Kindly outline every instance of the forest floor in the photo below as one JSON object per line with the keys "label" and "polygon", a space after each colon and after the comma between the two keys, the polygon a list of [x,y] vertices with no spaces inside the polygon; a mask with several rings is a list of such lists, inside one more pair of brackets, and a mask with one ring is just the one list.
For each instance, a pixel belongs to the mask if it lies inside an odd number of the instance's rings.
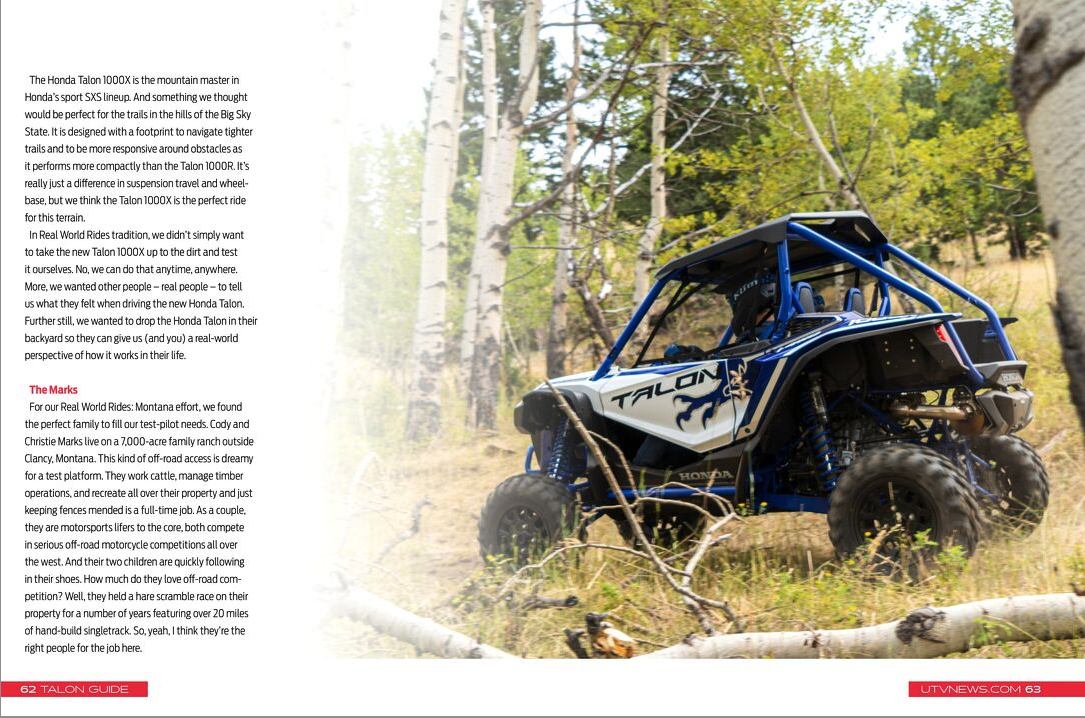
{"label": "forest floor", "polygon": [[[380,421],[401,421],[403,413],[389,403],[389,389],[364,404],[340,405],[331,442],[339,458],[329,491],[339,498],[333,508],[339,567],[346,577],[403,607],[510,652],[531,657],[570,657],[561,629],[580,627],[587,611],[607,611],[617,625],[640,641],[642,651],[676,643],[700,627],[650,565],[636,557],[598,550],[577,551],[574,559],[555,561],[523,591],[553,597],[578,596],[577,608],[524,611],[518,601],[495,601],[496,588],[508,575],[485,567],[476,540],[478,515],[489,492],[506,476],[521,472],[527,438],[515,432],[507,411],[496,434],[480,436],[450,426],[441,441],[427,445],[407,444],[394,432],[373,431]],[[848,628],[894,620],[923,605],[946,605],[1007,595],[1066,592],[1073,581],[1085,585],[1085,442],[1070,403],[1058,340],[1048,307],[1053,294],[1050,258],[1018,262],[1001,261],[952,270],[953,277],[993,303],[1000,312],[1021,318],[1007,330],[1018,354],[1029,362],[1028,386],[1035,394],[1035,420],[1021,435],[1042,451],[1051,478],[1051,502],[1045,520],[1029,538],[1002,536],[984,541],[970,560],[948,558],[940,569],[917,583],[887,579],[834,557],[823,515],[779,514],[741,519],[727,528],[733,538],[710,552],[693,585],[700,594],[727,600],[751,631]],[[328,622],[325,634],[336,655],[363,657],[415,656],[411,648],[351,621],[339,619]],[[991,645],[958,655],[968,657],[1085,657],[1085,640]],[[591,525],[590,539],[620,545],[618,533],[609,519]],[[380,370],[356,364],[355,376]],[[421,515],[416,534],[410,531],[415,510]],[[720,629],[727,629],[725,617],[716,615]],[[456,404],[450,381],[449,401]]]}

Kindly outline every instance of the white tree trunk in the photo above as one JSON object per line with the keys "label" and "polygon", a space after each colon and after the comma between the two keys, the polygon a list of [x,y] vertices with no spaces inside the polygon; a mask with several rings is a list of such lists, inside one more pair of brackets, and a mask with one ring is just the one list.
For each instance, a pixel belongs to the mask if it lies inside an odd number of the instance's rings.
{"label": "white tree trunk", "polygon": [[1085,425],[1085,246],[1085,71],[1085,4],[1077,0],[1014,0],[1016,52],[1011,74],[1011,85],[1020,117],[1030,145],[1043,214],[1051,240],[1058,286],[1054,311],[1072,394],[1081,423]]}
{"label": "white tree trunk", "polygon": [[[656,41],[657,61],[653,94],[650,184],[650,219],[638,242],[638,251],[634,265],[633,304],[639,306],[651,287],[651,270],[655,260],[657,247],[667,216],[665,155],[667,146],[666,141],[669,83],[671,74],[669,32],[667,26],[659,29]],[[659,14],[660,21],[667,22],[667,1],[663,0]]]}
{"label": "white tree trunk", "polygon": [[332,601],[329,610],[329,616],[348,618],[365,623],[380,632],[408,643],[422,651],[446,658],[517,658],[512,655],[474,640],[469,637],[411,613],[369,592],[356,588],[343,592]]}
{"label": "white tree trunk", "polygon": [[937,609],[920,609],[902,620],[861,628],[835,630],[721,635],[680,644],[649,654],[649,658],[929,658],[965,651],[984,642],[1070,639],[1080,636],[1085,628],[1085,600],[1072,594],[1051,594],[992,599]]}
{"label": "white tree trunk", "polygon": [[[558,247],[555,258],[555,269],[547,341],[546,364],[548,378],[566,375],[567,298],[572,257],[572,246],[576,241],[577,211],[575,182],[568,182],[562,191],[558,236]],[[565,129],[565,143],[562,165],[562,176],[567,177],[572,171],[578,136],[575,109],[573,103],[579,83],[581,49],[578,28],[573,24],[573,56],[565,91],[565,101],[569,106],[566,116]],[[579,3],[575,3],[573,17],[579,17]]]}
{"label": "white tree trunk", "polygon": [[480,276],[481,247],[485,239],[484,230],[492,225],[493,185],[492,170],[498,140],[499,122],[495,28],[495,12],[492,0],[481,0],[480,7],[482,18],[480,45],[482,60],[481,74],[484,122],[480,168],[479,193],[476,211],[476,236],[472,254],[472,260],[466,287],[460,357],[460,371],[461,385],[470,392],[470,387],[477,328]]}
{"label": "white tree trunk", "polygon": [[407,435],[412,438],[428,437],[436,433],[440,426],[440,377],[444,365],[448,247],[447,216],[450,166],[454,145],[458,142],[455,109],[459,93],[461,32],[466,0],[442,0],[437,58],[431,92],[424,162],[421,209],[421,265],[418,301],[413,339],[411,382],[408,395]]}
{"label": "white tree trunk", "polygon": [[[942,608],[922,608],[899,620],[864,628],[718,635],[706,638],[695,637],[641,657],[648,658],[930,658],[966,651],[990,643],[1079,639],[1085,632],[1085,599],[1070,593],[996,598]],[[515,656],[476,641],[464,635],[406,611],[364,590],[341,591],[330,607],[330,615],[362,621],[381,632],[393,636],[427,652],[443,657],[511,658]]]}
{"label": "white tree trunk", "polygon": [[535,104],[539,81],[539,32],[541,0],[526,0],[519,42],[519,83],[503,114],[494,150],[494,161],[482,192],[490,194],[490,210],[479,218],[479,241],[475,248],[478,259],[478,304],[469,396],[468,425],[492,430],[496,425],[496,406],[500,375],[501,337],[503,309],[503,294],[509,249],[506,225],[512,210],[514,177],[520,142],[526,119]]}
{"label": "white tree trunk", "polygon": [[448,195],[452,196],[459,174],[459,157],[460,147],[459,136],[463,121],[465,93],[466,88],[465,69],[466,64],[464,48],[465,42],[464,27],[461,22],[459,49],[457,60],[458,65],[457,92],[453,116],[453,129],[455,140],[452,145],[452,149],[449,162]]}

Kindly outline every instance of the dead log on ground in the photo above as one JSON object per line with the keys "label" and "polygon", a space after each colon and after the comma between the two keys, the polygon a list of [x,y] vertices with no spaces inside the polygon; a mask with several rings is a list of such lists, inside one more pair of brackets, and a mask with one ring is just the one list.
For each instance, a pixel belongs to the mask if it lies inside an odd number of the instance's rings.
{"label": "dead log on ground", "polygon": [[418,650],[446,658],[483,658],[494,659],[517,658],[512,655],[477,641],[465,635],[407,611],[367,591],[354,588],[349,590],[344,590],[331,602],[330,615],[347,618],[365,623],[380,632],[415,646]]}
{"label": "dead log on ground", "polygon": [[[1069,593],[996,598],[942,608],[918,608],[903,619],[868,627],[850,629],[736,634],[690,639],[639,658],[930,658],[962,652],[983,645],[1004,642],[1064,640],[1085,637],[1085,598]],[[510,654],[411,613],[368,592],[357,588],[343,591],[330,608],[332,615],[356,619],[433,655],[452,658],[517,658]]]}
{"label": "dead log on ground", "polygon": [[1085,600],[1072,594],[1048,594],[990,599],[938,609],[926,608],[914,611],[902,620],[861,628],[836,630],[739,634],[696,639],[647,655],[652,658],[736,658],[740,657],[809,658],[931,658],[965,651],[977,646],[1000,642],[1041,641],[1068,639],[1085,636]]}

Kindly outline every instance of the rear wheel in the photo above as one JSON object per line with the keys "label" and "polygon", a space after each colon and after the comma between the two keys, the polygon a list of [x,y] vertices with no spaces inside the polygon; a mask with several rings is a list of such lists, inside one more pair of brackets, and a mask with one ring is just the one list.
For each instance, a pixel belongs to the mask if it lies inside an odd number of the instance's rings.
{"label": "rear wheel", "polygon": [[870,451],[855,461],[841,477],[831,496],[828,517],[830,539],[841,558],[863,550],[863,556],[885,573],[905,572],[913,576],[941,550],[952,545],[959,546],[970,556],[979,540],[980,523],[978,506],[968,481],[956,466],[942,455],[926,447],[910,444],[897,444]]}
{"label": "rear wheel", "polygon": [[1005,529],[1024,535],[1030,534],[1043,518],[1048,504],[1049,486],[1047,473],[1040,457],[1029,443],[1016,435],[980,436],[973,439],[972,452],[984,463],[975,462],[973,468],[978,489],[977,496],[983,517],[990,528]]}
{"label": "rear wheel", "polygon": [[506,479],[490,494],[482,511],[479,523],[479,543],[483,558],[502,557],[510,560],[514,566],[522,566],[541,556],[554,544],[572,534],[576,527],[580,513],[578,504],[570,491],[562,483],[542,474],[521,474]]}

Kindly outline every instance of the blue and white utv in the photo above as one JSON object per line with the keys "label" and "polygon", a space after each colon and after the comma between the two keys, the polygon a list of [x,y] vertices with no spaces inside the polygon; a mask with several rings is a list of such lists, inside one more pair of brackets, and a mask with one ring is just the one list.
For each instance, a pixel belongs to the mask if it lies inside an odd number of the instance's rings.
{"label": "blue and white utv", "polygon": [[[643,528],[653,541],[679,542],[696,531],[703,513],[686,507],[692,502],[712,511],[714,494],[746,512],[806,511],[828,514],[830,539],[841,557],[865,546],[890,566],[955,543],[971,554],[986,527],[997,525],[1028,529],[1041,520],[1048,501],[1048,476],[1034,449],[1014,434],[1032,420],[1032,394],[1023,386],[1028,364],[1017,358],[1003,328],[1014,319],[998,317],[989,304],[892,244],[867,215],[859,212],[791,214],[693,252],[660,268],[654,285],[597,371],[551,380],[587,429],[599,435],[626,498],[655,497],[679,501],[637,502]],[[479,536],[483,556],[505,556],[520,564],[597,516],[611,516],[628,540],[633,534],[603,473],[545,384],[526,395],[514,410],[516,427],[532,437],[523,473],[506,480],[492,492],[481,514]],[[922,276],[979,309],[980,319],[949,312],[925,289],[891,271],[891,260],[916,282]]]}

